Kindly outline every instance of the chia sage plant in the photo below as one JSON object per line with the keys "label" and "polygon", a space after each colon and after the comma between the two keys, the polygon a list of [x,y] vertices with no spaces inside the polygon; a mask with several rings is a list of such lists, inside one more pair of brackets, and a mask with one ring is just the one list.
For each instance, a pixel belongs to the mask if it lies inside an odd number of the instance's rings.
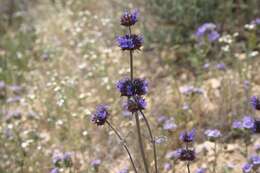
{"label": "chia sage plant", "polygon": [[[128,30],[127,34],[123,36],[118,36],[116,40],[119,47],[124,51],[129,51],[130,73],[130,77],[119,80],[116,85],[117,90],[119,91],[122,97],[126,97],[127,100],[124,106],[131,114],[135,116],[136,125],[136,129],[138,137],[138,141],[144,167],[146,173],[150,173],[150,169],[148,164],[148,160],[146,156],[144,146],[144,142],[141,134],[141,130],[139,116],[143,118],[146,126],[148,130],[150,138],[153,148],[154,161],[154,165],[155,173],[158,173],[157,158],[156,148],[155,144],[155,140],[152,133],[150,125],[144,113],[147,103],[143,97],[148,91],[148,82],[144,79],[134,78],[134,71],[133,54],[140,49],[143,43],[143,37],[139,35],[132,33],[132,27],[138,21],[139,13],[136,9],[132,11],[126,11],[121,17],[121,25],[127,28]],[[108,120],[110,114],[108,110],[108,106],[104,105],[100,105],[96,107],[96,112],[92,116],[92,122],[98,125],[98,126],[106,124],[114,131],[117,136],[122,142],[125,149],[130,159],[133,168],[135,173],[143,171],[137,169],[135,165],[134,161],[127,144],[118,131]]]}

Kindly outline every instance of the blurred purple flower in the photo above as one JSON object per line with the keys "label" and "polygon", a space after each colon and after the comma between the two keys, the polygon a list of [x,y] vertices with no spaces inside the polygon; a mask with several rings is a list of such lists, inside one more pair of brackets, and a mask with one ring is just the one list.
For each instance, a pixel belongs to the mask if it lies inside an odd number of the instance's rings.
{"label": "blurred purple flower", "polygon": [[206,169],[204,168],[198,168],[196,171],[196,173],[206,173]]}
{"label": "blurred purple flower", "polygon": [[257,18],[252,21],[251,20],[251,24],[258,25],[260,25],[260,18]]}
{"label": "blurred purple flower", "polygon": [[199,27],[198,28],[195,34],[197,38],[200,42],[201,43],[205,40],[202,40],[206,37],[209,42],[213,42],[217,40],[220,36],[220,35],[216,30],[216,25],[212,23],[206,23],[204,24]]}
{"label": "blurred purple flower", "polygon": [[178,159],[180,156],[182,149],[180,148],[175,150],[174,150],[167,153],[165,157],[168,159],[175,160],[173,159]]}
{"label": "blurred purple flower", "polygon": [[248,90],[250,87],[250,81],[246,80],[245,79],[243,83],[244,89]]}
{"label": "blurred purple flower", "polygon": [[186,143],[193,142],[194,141],[196,132],[194,128],[189,132],[185,131],[186,132],[181,132],[179,138],[180,140]]}
{"label": "blurred purple flower", "polygon": [[190,149],[181,149],[181,150],[180,154],[179,159],[183,161],[191,161],[195,160],[195,151]]}
{"label": "blurred purple flower", "polygon": [[243,173],[250,173],[253,167],[253,165],[248,163],[246,163],[245,165],[244,163],[243,169],[242,167]]}
{"label": "blurred purple flower", "polygon": [[52,168],[50,172],[51,173],[59,173],[59,169],[57,168]]}
{"label": "blurred purple flower", "polygon": [[205,63],[203,66],[204,69],[209,69],[210,65],[209,63]]}
{"label": "blurred purple flower", "polygon": [[0,81],[0,90],[4,90],[6,87],[6,85],[4,81]]}
{"label": "blurred purple flower", "polygon": [[177,128],[177,126],[172,120],[168,120],[164,122],[166,123],[163,124],[163,129],[166,130],[173,130]]}
{"label": "blurred purple flower", "polygon": [[252,96],[251,99],[251,103],[252,107],[256,110],[260,110],[260,99],[256,96]]}
{"label": "blurred purple flower", "polygon": [[243,127],[246,129],[253,129],[255,124],[254,125],[255,121],[251,116],[245,116],[242,121]]}
{"label": "blurred purple flower", "polygon": [[134,10],[130,12],[128,11],[124,12],[124,13],[121,17],[121,25],[125,26],[129,26],[128,27],[133,25],[138,21],[139,11],[135,9],[136,10]]}
{"label": "blurred purple flower", "polygon": [[135,96],[135,99],[131,98],[127,99],[126,103],[124,104],[124,108],[130,112],[138,112],[140,110],[144,110],[146,108],[147,104],[144,98],[143,98],[139,96]]}
{"label": "blurred purple flower", "polygon": [[126,167],[125,169],[120,170],[118,173],[129,173],[129,171]]}
{"label": "blurred purple flower", "polygon": [[61,164],[63,161],[63,157],[62,153],[54,153],[53,158],[52,156],[52,161],[53,165],[55,165],[57,167],[61,166]]}
{"label": "blurred purple flower", "polygon": [[165,163],[164,166],[164,170],[166,171],[170,171],[173,167],[174,166],[170,163]]}
{"label": "blurred purple flower", "polygon": [[215,139],[221,137],[222,135],[220,131],[216,129],[209,129],[205,131],[205,135],[209,138],[211,139]]}
{"label": "blurred purple flower", "polygon": [[109,115],[108,108],[108,106],[106,105],[99,105],[96,107],[96,111],[92,114],[92,122],[98,125],[104,125],[104,124],[106,121]]}
{"label": "blurred purple flower", "polygon": [[157,120],[158,124],[160,125],[164,123],[164,122],[168,120],[168,117],[166,116],[162,115],[158,117]]}
{"label": "blurred purple flower", "polygon": [[119,46],[123,50],[140,50],[141,47],[143,43],[143,37],[138,35],[132,34],[133,35],[118,36],[117,39],[116,39]]}
{"label": "blurred purple flower", "polygon": [[243,125],[241,121],[235,120],[232,124],[232,128],[237,129],[242,129],[243,127]]}
{"label": "blurred purple flower", "polygon": [[97,168],[101,165],[101,160],[99,159],[94,159],[96,160],[92,160],[90,164],[91,164],[92,167]]}
{"label": "blurred purple flower", "polygon": [[252,156],[250,158],[251,163],[255,166],[260,166],[260,156],[256,155]]}
{"label": "blurred purple flower", "polygon": [[220,63],[216,65],[216,68],[219,70],[225,70],[226,69],[226,65],[224,63]]}

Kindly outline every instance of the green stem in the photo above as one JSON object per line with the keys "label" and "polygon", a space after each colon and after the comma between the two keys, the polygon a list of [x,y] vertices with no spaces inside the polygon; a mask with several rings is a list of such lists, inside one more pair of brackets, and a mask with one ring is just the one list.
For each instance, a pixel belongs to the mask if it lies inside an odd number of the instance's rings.
{"label": "green stem", "polygon": [[151,142],[153,146],[153,150],[155,165],[155,173],[158,173],[158,169],[157,156],[156,147],[155,140],[153,136],[151,128],[147,119],[145,115],[141,109],[140,112],[145,121],[147,128],[149,132]]}
{"label": "green stem", "polygon": [[123,146],[125,149],[128,155],[130,160],[135,173],[137,173],[137,170],[134,162],[128,147],[124,140],[117,130],[113,127],[109,121],[106,121],[106,122],[108,125],[115,133],[120,140],[122,143],[123,141]]}
{"label": "green stem", "polygon": [[138,138],[139,146],[141,153],[142,158],[143,160],[145,171],[147,173],[149,173],[148,165],[147,162],[144,149],[143,145],[143,141],[142,139],[140,125],[138,113],[136,111],[135,116],[136,123]]}

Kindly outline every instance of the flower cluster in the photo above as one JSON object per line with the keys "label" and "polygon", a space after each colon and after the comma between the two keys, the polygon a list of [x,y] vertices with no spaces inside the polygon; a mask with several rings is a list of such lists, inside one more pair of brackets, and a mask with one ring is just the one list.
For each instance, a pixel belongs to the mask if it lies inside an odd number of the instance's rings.
{"label": "flower cluster", "polygon": [[256,155],[254,155],[250,157],[249,162],[244,165],[242,169],[243,171],[243,173],[251,173],[253,171],[257,171],[258,168],[260,168],[260,156]]}
{"label": "flower cluster", "polygon": [[92,114],[92,122],[98,125],[104,125],[109,115],[108,108],[108,106],[106,105],[99,105],[96,107],[96,111]]}
{"label": "flower cluster", "polygon": [[148,89],[148,82],[146,80],[137,78],[132,80],[128,78],[124,78],[126,79],[119,80],[116,85],[116,86],[118,90],[121,94],[121,96],[125,96],[129,97],[139,95],[139,96],[144,95],[147,93]]}
{"label": "flower cluster", "polygon": [[134,10],[130,12],[128,11],[124,12],[124,13],[121,17],[121,25],[129,27],[130,26],[134,25],[138,20],[139,13],[138,10],[134,9],[136,10]]}
{"label": "flower cluster", "polygon": [[180,133],[179,138],[181,141],[185,143],[185,148],[182,148],[178,150],[178,158],[182,161],[191,161],[195,160],[195,153],[194,149],[190,149],[189,147],[189,143],[190,143],[194,142],[195,138],[196,131],[194,130],[196,129],[192,129],[189,133],[188,131],[182,132]]}
{"label": "flower cluster", "polygon": [[135,34],[130,34],[132,35],[127,34],[123,36],[118,36],[117,38],[117,42],[119,46],[123,50],[140,50],[141,47],[143,43],[143,37]]}
{"label": "flower cluster", "polygon": [[255,132],[257,131],[255,130],[259,130],[259,121],[254,120],[254,118],[250,116],[244,116],[240,122],[240,120],[236,120],[232,123],[232,127],[233,129],[242,130],[249,130]]}
{"label": "flower cluster", "polygon": [[62,167],[68,168],[72,167],[73,164],[72,159],[72,154],[70,152],[67,152],[63,153],[56,153],[53,155],[52,162],[54,166],[55,167],[51,169],[50,173],[59,173],[59,168],[63,168]]}
{"label": "flower cluster", "polygon": [[206,23],[202,25],[197,29],[197,30],[195,34],[197,38],[200,42],[203,42],[206,37],[206,39],[207,41],[212,42],[216,41],[220,36],[220,35],[216,30],[216,25],[212,23]]}
{"label": "flower cluster", "polygon": [[133,113],[138,111],[140,110],[144,110],[146,108],[147,104],[144,98],[143,98],[139,96],[135,96],[134,98],[129,98],[124,105],[125,110],[126,110]]}

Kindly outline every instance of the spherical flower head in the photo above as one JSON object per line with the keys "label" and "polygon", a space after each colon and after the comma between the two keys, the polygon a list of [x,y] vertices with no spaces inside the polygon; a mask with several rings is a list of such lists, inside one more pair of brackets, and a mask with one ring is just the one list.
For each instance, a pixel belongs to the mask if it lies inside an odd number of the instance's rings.
{"label": "spherical flower head", "polygon": [[196,171],[196,173],[206,173],[206,169],[204,168],[198,168]]}
{"label": "spherical flower head", "polygon": [[222,136],[221,132],[219,130],[215,129],[209,129],[205,131],[205,134],[208,138],[213,140],[218,138]]}
{"label": "spherical flower head", "polygon": [[242,121],[243,127],[246,129],[254,129],[255,121],[251,116],[245,116]]}
{"label": "spherical flower head", "polygon": [[139,96],[135,96],[134,98],[129,98],[124,106],[125,106],[126,110],[128,110],[128,111],[133,113],[136,112],[141,111],[139,110],[144,110],[146,108],[147,104],[144,98],[143,98]]}
{"label": "spherical flower head", "polygon": [[117,37],[117,42],[119,46],[123,50],[129,50],[133,51],[134,50],[140,50],[141,47],[143,43],[143,37],[138,35],[132,34],[133,35],[128,35],[128,34],[124,36],[121,36]]}
{"label": "spherical flower head", "polygon": [[260,99],[256,96],[252,96],[251,99],[251,103],[252,107],[256,110],[260,110]]}
{"label": "spherical flower head", "polygon": [[96,107],[96,111],[92,114],[92,122],[98,125],[98,126],[100,125],[104,125],[104,124],[106,121],[109,115],[108,108],[108,106],[106,105],[99,105]]}
{"label": "spherical flower head", "polygon": [[138,20],[139,15],[139,11],[135,9],[136,10],[134,10],[130,12],[128,11],[124,12],[124,13],[121,17],[121,25],[129,27],[130,26],[134,25]]}
{"label": "spherical flower head", "polygon": [[232,128],[237,129],[242,129],[243,127],[243,125],[241,121],[237,120],[235,120],[232,124]]}
{"label": "spherical flower head", "polygon": [[60,172],[58,168],[52,168],[50,172],[51,173],[59,173]]}
{"label": "spherical flower head", "polygon": [[186,131],[181,133],[179,137],[180,140],[186,143],[193,142],[194,141],[196,132],[195,129],[193,129],[189,132]]}
{"label": "spherical flower head", "polygon": [[140,95],[145,95],[148,91],[148,81],[144,79],[141,79],[137,78],[133,80],[133,85],[135,90],[135,94]]}
{"label": "spherical flower head", "polygon": [[244,163],[243,169],[242,167],[243,173],[250,173],[252,171],[253,165],[248,163],[246,163],[245,165]]}
{"label": "spherical flower head", "polygon": [[116,87],[121,94],[121,96],[126,96],[128,97],[137,95],[141,96],[146,94],[148,90],[148,84],[147,80],[143,79],[136,78],[132,81],[128,77],[117,82]]}
{"label": "spherical flower head", "polygon": [[195,160],[195,151],[194,150],[186,149],[182,149],[180,153],[180,155],[179,159],[182,161],[191,161]]}
{"label": "spherical flower head", "polygon": [[126,79],[119,80],[116,85],[116,87],[121,94],[121,96],[127,96],[129,97],[134,95],[134,87],[131,81],[132,80],[128,78],[124,78]]}

